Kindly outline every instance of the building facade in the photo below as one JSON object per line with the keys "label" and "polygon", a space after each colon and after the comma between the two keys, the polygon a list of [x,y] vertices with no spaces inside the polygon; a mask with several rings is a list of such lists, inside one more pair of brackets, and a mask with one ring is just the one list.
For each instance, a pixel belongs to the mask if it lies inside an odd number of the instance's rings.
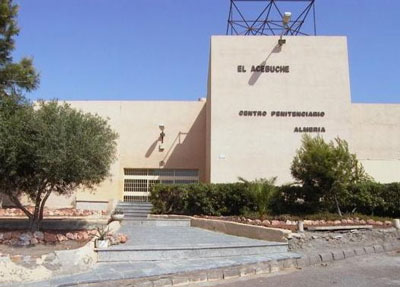
{"label": "building facade", "polygon": [[[216,183],[235,182],[239,176],[249,179],[277,176],[279,184],[293,182],[290,172],[290,166],[296,151],[300,147],[302,134],[322,135],[326,141],[339,137],[348,141],[352,152],[356,153],[368,173],[379,182],[389,182],[400,181],[400,104],[351,104],[347,42],[346,37],[286,37],[286,43],[280,46],[278,42],[279,37],[269,36],[212,36],[211,41],[207,98],[196,102],[150,101],[75,101],[69,102],[73,107],[109,118],[111,126],[118,132],[118,158],[111,168],[111,176],[93,191],[81,190],[67,200],[63,200],[61,204],[72,204],[84,208],[103,208],[109,200],[145,200],[149,189],[155,183],[175,183],[208,182]],[[54,206],[61,203],[59,199],[53,198]]]}

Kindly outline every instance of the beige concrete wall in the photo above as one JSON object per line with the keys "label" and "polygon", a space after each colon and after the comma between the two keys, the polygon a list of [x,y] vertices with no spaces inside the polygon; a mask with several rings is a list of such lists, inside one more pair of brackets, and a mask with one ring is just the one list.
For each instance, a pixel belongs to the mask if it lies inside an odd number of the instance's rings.
{"label": "beige concrete wall", "polygon": [[[77,201],[106,201],[110,199],[123,199],[123,180],[124,168],[162,168],[199,169],[200,180],[204,181],[205,177],[205,102],[161,101],[157,102],[145,101],[71,101],[71,105],[86,112],[96,113],[101,116],[109,118],[111,126],[119,135],[117,161],[111,166],[111,176],[98,187],[91,191],[81,190],[77,193]],[[164,151],[159,151],[160,123],[165,125]]]}
{"label": "beige concrete wall", "polygon": [[352,104],[351,114],[352,118],[352,141],[351,147],[361,161],[368,173],[375,178],[375,180],[383,183],[394,182],[400,182],[400,104]]}
{"label": "beige concrete wall", "polygon": [[[327,141],[338,136],[345,139],[350,139],[350,92],[348,66],[347,42],[345,37],[286,37],[287,43],[281,48],[277,46],[278,37],[227,36],[213,36],[211,43],[211,67],[210,92],[208,96],[211,122],[210,167],[210,178],[212,182],[235,182],[239,176],[249,179],[264,177],[278,176],[278,183],[291,182],[290,165],[296,150],[300,145],[302,133],[294,133],[295,127],[324,127],[327,133],[321,133]],[[271,111],[323,111],[326,115],[320,118],[304,117],[271,117]],[[251,65],[268,65],[289,66],[289,73],[267,73],[251,72]],[[239,117],[240,110],[259,111],[268,111],[267,117]],[[238,72],[238,65],[245,65],[246,73]]]}

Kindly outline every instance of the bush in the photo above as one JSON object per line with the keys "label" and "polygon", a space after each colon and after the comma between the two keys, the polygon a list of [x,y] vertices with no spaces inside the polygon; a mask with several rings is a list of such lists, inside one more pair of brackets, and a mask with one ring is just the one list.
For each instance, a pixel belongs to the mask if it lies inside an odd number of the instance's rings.
{"label": "bush", "polygon": [[347,210],[354,212],[358,212],[363,214],[383,216],[396,217],[400,216],[400,183],[381,184],[379,183],[369,181],[367,182],[351,185],[349,189],[350,198],[347,199],[346,206]]}
{"label": "bush", "polygon": [[[265,200],[258,202],[257,198],[246,183],[218,184],[207,184],[199,183],[186,185],[155,185],[152,189],[150,199],[153,205],[153,212],[165,214],[202,215],[224,216],[237,215],[244,215],[250,212],[260,211],[260,202],[270,211],[274,215],[288,214],[301,216],[315,214],[319,214],[328,210],[322,203],[317,205],[306,198],[311,192],[303,190],[307,187],[296,185],[286,185],[275,187],[276,191]],[[400,183],[383,184],[368,181],[350,185],[347,190],[345,197],[341,197],[340,205],[347,214],[356,212],[360,214],[390,217],[400,217]],[[334,210],[333,206],[330,211]]]}
{"label": "bush", "polygon": [[271,198],[271,200],[269,204],[271,212],[276,215],[285,214],[303,214],[316,212],[315,205],[312,205],[304,198],[307,193],[308,192],[304,192],[304,187],[296,185],[283,185],[279,187],[278,186],[276,194]]}
{"label": "bush", "polygon": [[304,200],[319,209],[331,210],[334,209],[341,215],[342,201],[349,196],[346,192],[348,191],[348,187],[352,184],[365,181],[369,179],[361,164],[357,159],[355,154],[350,154],[347,142],[338,138],[327,144],[321,136],[312,137],[307,134],[303,136],[301,148],[297,152],[291,166],[291,172],[293,177],[304,187],[303,191],[306,192]]}
{"label": "bush", "polygon": [[220,184],[210,184],[199,183],[195,184],[167,185],[160,184],[153,186],[151,191],[150,200],[153,205],[153,213],[173,214],[196,215],[213,215],[217,216],[224,215],[236,215],[243,214],[248,210],[254,210],[254,203],[244,183]]}
{"label": "bush", "polygon": [[269,207],[271,200],[275,195],[277,189],[275,185],[276,177],[268,179],[260,178],[262,179],[256,179],[253,181],[248,181],[243,178],[239,177],[239,180],[244,183],[256,206],[257,211],[261,220],[263,220],[265,215],[270,208]]}

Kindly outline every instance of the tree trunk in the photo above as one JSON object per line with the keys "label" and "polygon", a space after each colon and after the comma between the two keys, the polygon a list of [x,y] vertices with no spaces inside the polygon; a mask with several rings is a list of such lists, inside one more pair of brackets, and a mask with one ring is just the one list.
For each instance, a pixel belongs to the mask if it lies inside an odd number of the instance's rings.
{"label": "tree trunk", "polygon": [[13,195],[9,194],[7,194],[12,202],[20,209],[22,210],[29,219],[31,219],[33,215],[25,208],[19,200],[18,198]]}
{"label": "tree trunk", "polygon": [[39,231],[40,229],[40,223],[39,216],[35,216],[30,219],[30,224],[29,228],[32,233],[36,231]]}
{"label": "tree trunk", "polygon": [[340,217],[342,217],[342,214],[339,204],[336,193],[334,195],[335,204],[336,204],[337,211]]}
{"label": "tree trunk", "polygon": [[43,216],[45,204],[51,193],[51,190],[47,191],[45,196],[42,201],[40,205],[39,218],[39,229],[41,229],[42,222],[43,220]]}
{"label": "tree trunk", "polygon": [[30,223],[29,228],[31,232],[34,232],[39,230],[39,220],[40,208],[42,199],[41,198],[42,193],[43,192],[39,191],[38,192],[35,199],[35,207],[34,211],[33,216],[30,220]]}

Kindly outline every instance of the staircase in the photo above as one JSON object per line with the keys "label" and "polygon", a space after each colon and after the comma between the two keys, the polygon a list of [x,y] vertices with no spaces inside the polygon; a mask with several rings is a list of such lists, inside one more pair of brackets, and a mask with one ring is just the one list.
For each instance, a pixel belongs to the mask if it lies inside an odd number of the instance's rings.
{"label": "staircase", "polygon": [[124,220],[141,220],[146,219],[151,212],[152,208],[152,204],[148,202],[123,202],[119,201],[116,208],[122,210],[125,216],[124,215]]}

